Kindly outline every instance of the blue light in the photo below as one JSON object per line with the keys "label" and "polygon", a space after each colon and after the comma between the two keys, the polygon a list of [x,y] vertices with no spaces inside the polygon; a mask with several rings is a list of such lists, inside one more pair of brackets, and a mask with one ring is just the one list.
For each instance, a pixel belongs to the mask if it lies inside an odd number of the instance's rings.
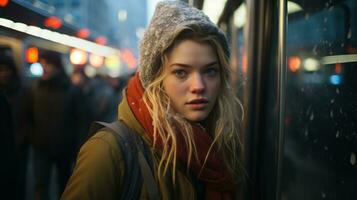
{"label": "blue light", "polygon": [[339,75],[331,75],[330,78],[330,83],[334,85],[338,85],[341,84],[342,80],[342,77]]}

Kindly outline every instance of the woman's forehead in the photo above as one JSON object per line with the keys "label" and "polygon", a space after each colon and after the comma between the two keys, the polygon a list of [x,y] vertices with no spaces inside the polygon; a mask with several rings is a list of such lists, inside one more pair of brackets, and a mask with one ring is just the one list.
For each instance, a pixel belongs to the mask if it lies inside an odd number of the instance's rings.
{"label": "woman's forehead", "polygon": [[189,62],[187,63],[196,62],[212,62],[217,61],[217,56],[215,51],[212,46],[207,43],[199,43],[192,40],[184,40],[173,47],[168,56],[168,59],[169,63],[180,62]]}

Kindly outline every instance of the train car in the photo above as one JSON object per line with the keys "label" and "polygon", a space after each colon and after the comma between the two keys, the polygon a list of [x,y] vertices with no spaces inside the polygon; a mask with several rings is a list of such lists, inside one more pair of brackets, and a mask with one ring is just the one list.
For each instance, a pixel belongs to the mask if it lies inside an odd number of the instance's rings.
{"label": "train car", "polygon": [[[121,75],[131,73],[126,63],[120,60],[120,50],[105,43],[97,38],[95,38],[96,34],[90,34],[88,30],[81,29],[53,15],[53,13],[35,6],[36,5],[26,1],[3,1],[0,6],[0,40],[1,50],[5,54],[11,54],[15,61],[20,75],[27,80],[41,75],[41,68],[37,62],[38,55],[43,51],[49,50],[57,52],[61,54],[66,70],[70,75],[73,70],[73,66],[81,67],[85,67],[86,71],[91,77],[99,74],[116,78]],[[124,51],[122,57],[132,57],[132,51],[128,52]],[[129,66],[134,69],[137,66]],[[89,33],[82,33],[87,30]]]}
{"label": "train car", "polygon": [[29,84],[34,79],[42,75],[42,68],[38,61],[38,56],[44,51],[49,50],[57,52],[62,55],[62,59],[67,73],[69,74],[73,71],[73,66],[69,60],[69,54],[72,47],[58,43],[46,40],[39,38],[13,30],[9,29],[2,28],[0,31],[0,55],[5,56],[11,58],[14,62],[16,66],[18,74],[24,84]]}

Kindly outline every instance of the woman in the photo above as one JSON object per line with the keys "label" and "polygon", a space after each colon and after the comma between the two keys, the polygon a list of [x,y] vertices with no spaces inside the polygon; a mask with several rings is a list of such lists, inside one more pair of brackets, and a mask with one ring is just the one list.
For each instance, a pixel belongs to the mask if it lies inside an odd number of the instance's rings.
{"label": "woman", "polygon": [[[158,4],[151,22],[145,34],[140,47],[141,55],[139,72],[129,82],[122,101],[119,106],[119,119],[138,134],[152,150],[154,174],[162,199],[235,199],[237,180],[241,179],[239,154],[241,148],[238,135],[239,113],[240,104],[231,90],[229,82],[229,68],[228,64],[229,52],[227,41],[224,35],[202,12],[179,1],[166,1]],[[84,144],[79,154],[73,174],[62,197],[64,199],[119,199],[123,174],[131,169],[124,169],[122,153],[113,136],[105,131],[100,131]],[[148,199],[147,188],[143,185],[141,190],[140,199]]]}

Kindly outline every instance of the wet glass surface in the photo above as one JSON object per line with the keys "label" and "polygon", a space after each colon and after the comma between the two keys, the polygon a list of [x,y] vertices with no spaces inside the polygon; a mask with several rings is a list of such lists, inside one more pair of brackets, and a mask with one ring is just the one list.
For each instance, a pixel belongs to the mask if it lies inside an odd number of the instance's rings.
{"label": "wet glass surface", "polygon": [[282,194],[281,199],[293,200],[298,199],[310,200],[323,199],[331,199],[348,200],[357,198],[357,164],[356,160],[357,152],[357,78],[357,25],[357,1],[352,0],[342,1],[325,0],[313,1],[296,1],[300,6],[302,10],[288,15],[287,36],[287,59],[285,121],[284,131],[285,135],[282,181]]}

